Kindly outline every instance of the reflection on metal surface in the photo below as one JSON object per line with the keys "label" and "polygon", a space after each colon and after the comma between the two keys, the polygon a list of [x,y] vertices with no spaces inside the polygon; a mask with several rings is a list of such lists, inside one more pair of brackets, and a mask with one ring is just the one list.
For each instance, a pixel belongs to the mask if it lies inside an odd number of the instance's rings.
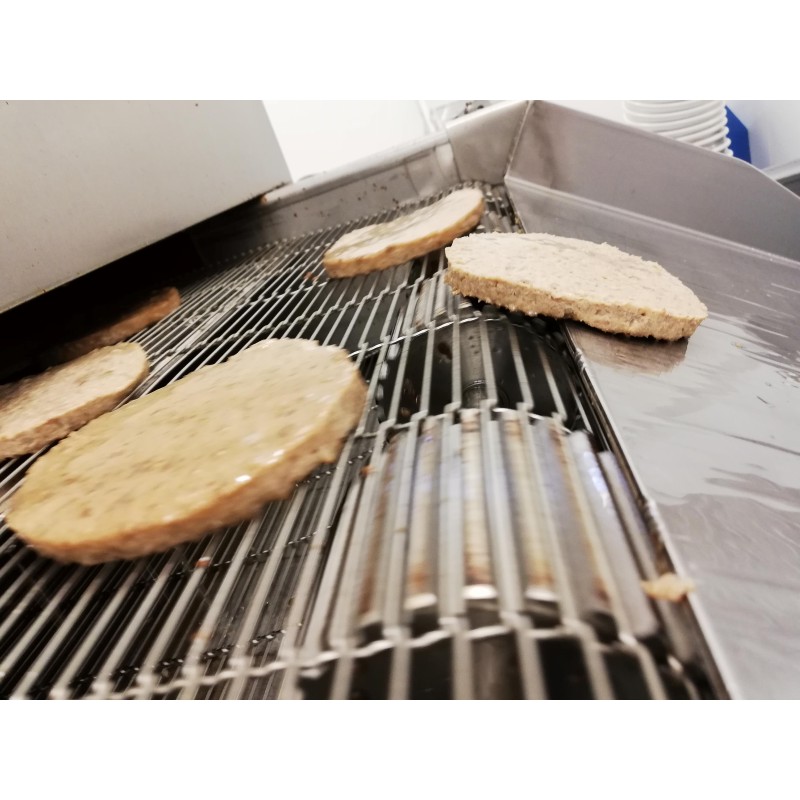
{"label": "reflection on metal surface", "polygon": [[737,697],[800,697],[800,668],[793,654],[800,639],[800,619],[792,593],[800,584],[800,263],[563,194],[511,179],[512,195],[522,223],[532,229],[608,242],[646,258],[655,259],[693,289],[709,308],[709,317],[688,341],[674,346],[603,335],[577,323],[565,326],[568,344],[572,347],[614,448],[643,491],[642,503],[650,502],[666,548],[678,572],[694,579],[698,589],[689,599],[730,693]]}
{"label": "reflection on metal surface", "polygon": [[687,339],[671,342],[635,339],[631,337],[603,333],[579,323],[570,323],[574,339],[582,342],[581,348],[591,347],[593,360],[620,372],[630,371],[639,374],[643,373],[658,376],[670,372],[684,360],[689,343]]}

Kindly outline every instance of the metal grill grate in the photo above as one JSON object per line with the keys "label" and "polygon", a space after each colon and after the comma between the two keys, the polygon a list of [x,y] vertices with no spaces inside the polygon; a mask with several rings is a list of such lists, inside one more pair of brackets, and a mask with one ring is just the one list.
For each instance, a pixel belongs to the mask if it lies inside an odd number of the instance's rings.
{"label": "metal grill grate", "polygon": [[[393,211],[243,253],[215,274],[182,289],[183,305],[173,315],[136,337],[149,354],[153,372],[133,396],[150,392],[206,364],[218,363],[253,343],[270,338],[310,338],[347,348],[369,382],[368,407],[336,464],[313,473],[286,501],[267,505],[258,518],[158,556],[89,568],[60,565],[39,557],[0,525],[0,695],[20,697],[560,697],[693,697],[699,692],[683,665],[691,654],[670,612],[644,598],[637,581],[653,569],[629,540],[644,537],[641,516],[610,452],[595,453],[588,435],[589,419],[555,325],[515,316],[454,297],[443,283],[443,251],[386,271],[348,280],[328,281],[321,267],[321,253],[346,230],[394,216]],[[485,188],[488,205],[480,230],[516,230],[514,215],[502,190]],[[0,463],[0,511],[33,460],[33,456]]]}

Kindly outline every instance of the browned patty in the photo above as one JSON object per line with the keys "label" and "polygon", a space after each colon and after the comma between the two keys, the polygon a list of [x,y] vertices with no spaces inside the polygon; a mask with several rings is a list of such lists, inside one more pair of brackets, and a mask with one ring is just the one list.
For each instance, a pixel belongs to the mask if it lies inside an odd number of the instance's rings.
{"label": "browned patty", "polygon": [[326,271],[332,278],[342,278],[389,268],[434,251],[475,227],[480,220],[484,207],[483,195],[479,190],[470,188],[456,191],[432,204],[387,222],[366,226],[343,235],[323,256],[323,264]]}
{"label": "browned patty", "polygon": [[82,357],[11,384],[0,385],[0,458],[34,452],[76,430],[99,415],[115,407],[148,374],[149,366],[145,352],[138,344],[123,343],[115,346],[98,349]]}
{"label": "browned patty", "polygon": [[178,308],[180,304],[180,296],[177,288],[169,287],[159,291],[148,298],[121,312],[112,320],[88,334],[63,344],[58,345],[47,351],[46,358],[49,363],[59,363],[79,357],[97,348],[114,344],[123,341],[159,321]]}
{"label": "browned patty", "polygon": [[34,464],[12,501],[6,520],[12,529],[40,553],[56,559],[90,564],[162,551],[181,542],[197,539],[209,531],[253,516],[265,502],[287,496],[297,482],[321,464],[335,460],[349,431],[356,425],[364,408],[367,389],[359,371],[343,350],[304,340],[275,340],[254,345],[224,363],[203,368],[151,394],[143,396],[94,421],[55,447]]}
{"label": "browned patty", "polygon": [[578,320],[604,331],[669,340],[677,340],[691,335],[707,316],[707,308],[688,287],[658,264],[624,252],[610,245],[545,234],[515,234],[492,233],[474,235],[457,240],[445,251],[448,263],[445,281],[455,292],[523,313]]}

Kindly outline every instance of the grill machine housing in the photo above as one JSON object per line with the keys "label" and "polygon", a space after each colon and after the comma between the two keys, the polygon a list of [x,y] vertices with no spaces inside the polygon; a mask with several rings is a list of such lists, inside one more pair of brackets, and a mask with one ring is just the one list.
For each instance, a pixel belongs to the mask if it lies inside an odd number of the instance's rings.
{"label": "grill machine housing", "polygon": [[[137,396],[268,337],[311,337],[348,348],[370,383],[370,405],[336,465],[316,471],[287,502],[269,504],[258,519],[150,559],[90,568],[66,567],[41,559],[0,528],[0,692],[15,697],[606,697],[797,696],[800,688],[787,643],[798,634],[791,587],[796,578],[797,511],[797,329],[789,324],[798,286],[797,200],[756,171],[719,156],[544,104],[509,103],[452,124],[447,132],[325,179],[288,187],[191,232],[207,268],[183,280],[184,304],[176,314],[135,338],[148,350],[154,369]],[[441,251],[381,274],[329,283],[320,268],[321,253],[345,230],[391,216],[465,182],[479,181],[488,199],[482,229],[543,231],[607,241],[660,262],[694,288],[711,310],[710,318],[687,344],[638,342],[596,334],[583,326],[524,319],[453,297],[443,284]],[[637,581],[671,565],[696,579],[698,590],[682,608],[647,601]],[[754,384],[729,378],[749,370],[771,387],[772,414],[752,414]],[[23,457],[0,464],[0,509],[32,460]],[[729,202],[712,206],[697,192],[708,185]],[[689,174],[694,193],[681,197],[678,176]],[[774,633],[737,624],[766,619]],[[747,309],[758,308],[758,319],[745,325]]]}

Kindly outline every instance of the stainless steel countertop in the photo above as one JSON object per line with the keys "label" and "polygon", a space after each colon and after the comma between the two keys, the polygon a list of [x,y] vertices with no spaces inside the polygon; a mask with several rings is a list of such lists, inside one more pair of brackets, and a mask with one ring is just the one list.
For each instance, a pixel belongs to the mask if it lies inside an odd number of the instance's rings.
{"label": "stainless steel countertop", "polygon": [[[693,289],[709,308],[709,317],[687,342],[659,343],[603,334],[572,322],[567,329],[644,495],[653,501],[663,526],[664,545],[679,572],[692,578],[698,586],[690,601],[730,695],[741,698],[800,698],[800,468],[800,263],[780,256],[551,189],[517,177],[507,180],[512,199],[526,229],[603,241],[661,263]],[[712,160],[726,157],[702,153]]]}
{"label": "stainless steel countertop", "polygon": [[697,582],[697,590],[690,600],[732,697],[800,697],[800,526],[800,358],[797,347],[800,272],[775,265],[765,286],[753,263],[732,259],[710,287],[688,269],[682,275],[706,300],[711,314],[685,348],[655,345],[662,351],[654,360],[645,347],[619,342],[576,325],[571,327],[573,339],[585,358],[588,375],[600,392],[644,491],[656,504],[665,525],[664,540],[677,569]]}

